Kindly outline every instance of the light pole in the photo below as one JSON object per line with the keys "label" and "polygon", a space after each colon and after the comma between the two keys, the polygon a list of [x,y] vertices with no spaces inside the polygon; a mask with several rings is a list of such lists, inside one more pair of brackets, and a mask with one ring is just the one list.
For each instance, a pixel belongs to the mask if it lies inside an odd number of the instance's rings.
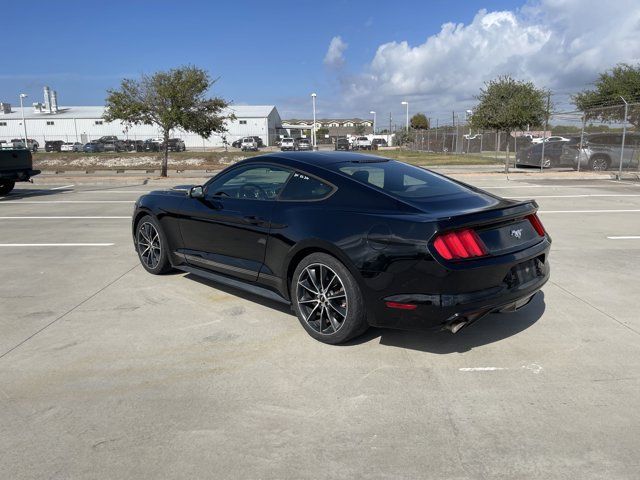
{"label": "light pole", "polygon": [[409,129],[409,105],[408,101],[402,101],[401,104],[406,106],[406,130],[408,133]]}
{"label": "light pole", "polygon": [[375,136],[376,130],[376,112],[374,111],[370,111],[370,115],[371,113],[373,116],[373,133]]}
{"label": "light pole", "polygon": [[311,96],[312,98],[313,116],[312,142],[314,150],[315,150],[317,145],[316,136],[316,93],[312,93]]}
{"label": "light pole", "polygon": [[24,114],[24,112],[23,99],[27,97],[29,95],[22,93],[19,95],[20,101],[21,111],[22,117],[22,121],[24,133],[24,144],[26,149],[29,149],[26,125]]}
{"label": "light pole", "polygon": [[625,144],[626,133],[626,129],[628,113],[628,103],[624,97],[620,96],[620,97],[624,103],[625,107],[624,112],[624,119],[623,128],[622,141],[620,155],[620,162],[619,167],[618,180],[621,180],[622,168],[624,152]]}

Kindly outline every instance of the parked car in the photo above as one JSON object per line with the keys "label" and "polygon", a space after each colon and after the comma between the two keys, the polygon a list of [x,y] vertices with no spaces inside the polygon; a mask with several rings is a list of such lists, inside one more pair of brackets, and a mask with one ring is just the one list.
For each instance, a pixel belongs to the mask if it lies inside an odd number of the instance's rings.
{"label": "parked car", "polygon": [[0,195],[4,196],[11,192],[15,186],[15,182],[22,182],[29,181],[30,178],[40,173],[40,170],[34,170],[33,167],[32,155],[30,151],[23,148],[18,149],[4,149],[0,150]]}
{"label": "parked car", "polygon": [[144,151],[159,152],[161,149],[161,144],[162,142],[157,139],[148,139],[144,141],[143,145],[143,149]]}
{"label": "parked car", "polygon": [[[28,149],[34,153],[36,153],[39,148],[39,144],[36,140],[27,138],[27,145]],[[13,139],[9,142],[11,143],[13,148],[16,149],[25,148],[24,139]]]}
{"label": "parked car", "polygon": [[[60,147],[60,151],[65,152],[79,152],[83,151],[83,144],[79,142],[64,142]],[[46,146],[45,144],[45,148],[46,150]]]}
{"label": "parked car", "polygon": [[[180,139],[178,138],[168,139],[168,150],[178,152],[187,150],[186,149],[185,143]],[[161,149],[164,149],[164,141],[161,146]]]}
{"label": "parked car", "polygon": [[531,139],[531,143],[536,144],[546,142],[565,142],[570,140],[571,139],[561,136],[556,136],[551,136],[544,138],[540,137],[534,138]]}
{"label": "parked car", "polygon": [[103,152],[104,150],[104,144],[96,140],[94,140],[84,145],[83,150],[84,152],[89,153],[94,153]]}
{"label": "parked car", "polygon": [[262,148],[264,147],[264,143],[261,137],[257,136],[256,136],[251,137],[255,140],[258,146],[258,148]]}
{"label": "parked car", "polygon": [[564,146],[562,154],[562,162],[572,162],[574,168],[578,168],[578,162],[581,169],[587,168],[591,170],[602,171],[612,168],[620,168],[620,157],[623,153],[622,168],[637,167],[640,160],[640,134],[634,133],[626,133],[624,151],[622,153],[622,134],[616,133],[605,133],[603,134],[593,134],[585,135],[582,141],[582,148],[580,152],[580,139],[578,138]]}
{"label": "parked car", "polygon": [[132,152],[137,151],[135,152],[140,152],[144,151],[144,141],[140,140],[125,140],[123,143],[126,152],[127,151]]}
{"label": "parked car", "polygon": [[108,152],[122,152],[126,151],[126,146],[124,142],[119,140],[115,140],[117,141],[108,141],[100,142],[103,146],[103,151]]}
{"label": "parked car", "polygon": [[[563,162],[562,158],[563,147],[568,141],[560,141],[540,143],[536,143],[521,149],[516,154],[515,166],[531,166],[540,168],[542,163],[542,167],[547,168],[565,165],[573,166],[573,162]],[[544,159],[542,158],[543,152],[543,144],[544,146]]]}
{"label": "parked car", "polygon": [[118,141],[118,137],[116,136],[111,135],[107,136],[103,136],[97,139],[97,142],[102,143],[112,142],[116,142]]}
{"label": "parked car", "polygon": [[375,138],[371,141],[372,147],[372,148],[376,149],[379,147],[387,147],[388,145],[386,140],[382,138]]}
{"label": "parked car", "polygon": [[370,139],[368,137],[364,136],[360,136],[355,139],[354,145],[354,149],[359,150],[371,150],[372,148],[372,143]]}
{"label": "parked car", "polygon": [[351,149],[350,141],[346,138],[337,138],[334,147],[335,151],[340,150],[347,151]]}
{"label": "parked car", "polygon": [[244,139],[240,138],[232,142],[231,145],[234,148],[241,148],[242,140]]}
{"label": "parked car", "polygon": [[241,150],[244,151],[258,151],[258,144],[254,137],[246,137],[242,139],[241,146]]}
{"label": "parked car", "polygon": [[60,152],[62,146],[65,142],[61,140],[48,140],[50,141],[45,141],[45,152]]}
{"label": "parked car", "polygon": [[294,151],[298,149],[297,143],[295,139],[288,137],[286,137],[282,139],[280,147],[281,151]]}
{"label": "parked car", "polygon": [[342,343],[361,334],[370,326],[456,332],[492,312],[509,312],[525,306],[550,278],[549,257],[551,241],[537,215],[537,202],[507,200],[424,169],[386,158],[355,154],[311,155],[297,152],[259,156],[234,164],[202,185],[179,190],[151,192],[137,199],[132,221],[133,242],[144,270],[157,275],[176,269],[290,304],[304,329],[316,340],[332,344]]}
{"label": "parked car", "polygon": [[313,150],[313,147],[309,139],[307,139],[303,138],[298,140],[298,150],[303,151],[308,151]]}

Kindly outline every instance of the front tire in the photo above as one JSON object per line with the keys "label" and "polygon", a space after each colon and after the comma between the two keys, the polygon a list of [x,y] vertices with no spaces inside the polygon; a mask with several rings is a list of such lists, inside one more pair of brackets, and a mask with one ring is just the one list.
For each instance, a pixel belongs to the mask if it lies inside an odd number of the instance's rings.
{"label": "front tire", "polygon": [[590,169],[594,171],[605,171],[609,169],[610,164],[609,159],[603,156],[595,156],[590,160],[589,165]]}
{"label": "front tire", "polygon": [[368,327],[363,297],[359,287],[350,271],[338,259],[323,253],[313,253],[302,260],[295,269],[290,290],[293,307],[303,328],[316,340],[329,344],[340,344],[362,334]]}
{"label": "front tire", "polygon": [[172,269],[168,255],[168,243],[159,223],[154,217],[147,215],[140,219],[136,227],[135,244],[141,264],[146,271],[152,274],[158,275],[166,273]]}
{"label": "front tire", "polygon": [[11,180],[2,180],[4,181],[0,181],[0,195],[4,196],[11,192],[15,186],[15,182]]}

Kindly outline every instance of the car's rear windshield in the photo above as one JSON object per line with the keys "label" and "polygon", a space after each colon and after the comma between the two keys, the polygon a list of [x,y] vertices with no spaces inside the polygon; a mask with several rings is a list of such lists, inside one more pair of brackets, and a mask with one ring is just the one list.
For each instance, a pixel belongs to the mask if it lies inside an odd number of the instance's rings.
{"label": "car's rear windshield", "polygon": [[350,176],[357,181],[367,184],[399,197],[409,199],[423,199],[438,196],[468,193],[468,188],[446,178],[423,169],[399,162],[393,161],[383,161],[374,163],[362,163],[346,162],[333,165],[342,173]]}

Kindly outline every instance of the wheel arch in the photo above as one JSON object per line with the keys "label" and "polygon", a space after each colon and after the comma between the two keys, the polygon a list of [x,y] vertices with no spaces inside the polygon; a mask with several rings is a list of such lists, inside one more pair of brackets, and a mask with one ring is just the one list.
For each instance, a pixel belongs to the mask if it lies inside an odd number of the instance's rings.
{"label": "wheel arch", "polygon": [[342,263],[354,277],[359,284],[362,284],[360,272],[350,260],[347,255],[334,245],[328,242],[318,239],[314,239],[299,243],[289,254],[285,262],[286,265],[284,283],[286,287],[286,292],[287,298],[290,298],[290,292],[293,273],[300,262],[306,257],[314,253],[324,253],[332,256]]}
{"label": "wheel arch", "polygon": [[148,215],[153,217],[153,213],[145,207],[140,207],[134,214],[132,221],[132,233],[135,245],[136,239],[136,230],[138,225],[140,221],[143,217]]}

